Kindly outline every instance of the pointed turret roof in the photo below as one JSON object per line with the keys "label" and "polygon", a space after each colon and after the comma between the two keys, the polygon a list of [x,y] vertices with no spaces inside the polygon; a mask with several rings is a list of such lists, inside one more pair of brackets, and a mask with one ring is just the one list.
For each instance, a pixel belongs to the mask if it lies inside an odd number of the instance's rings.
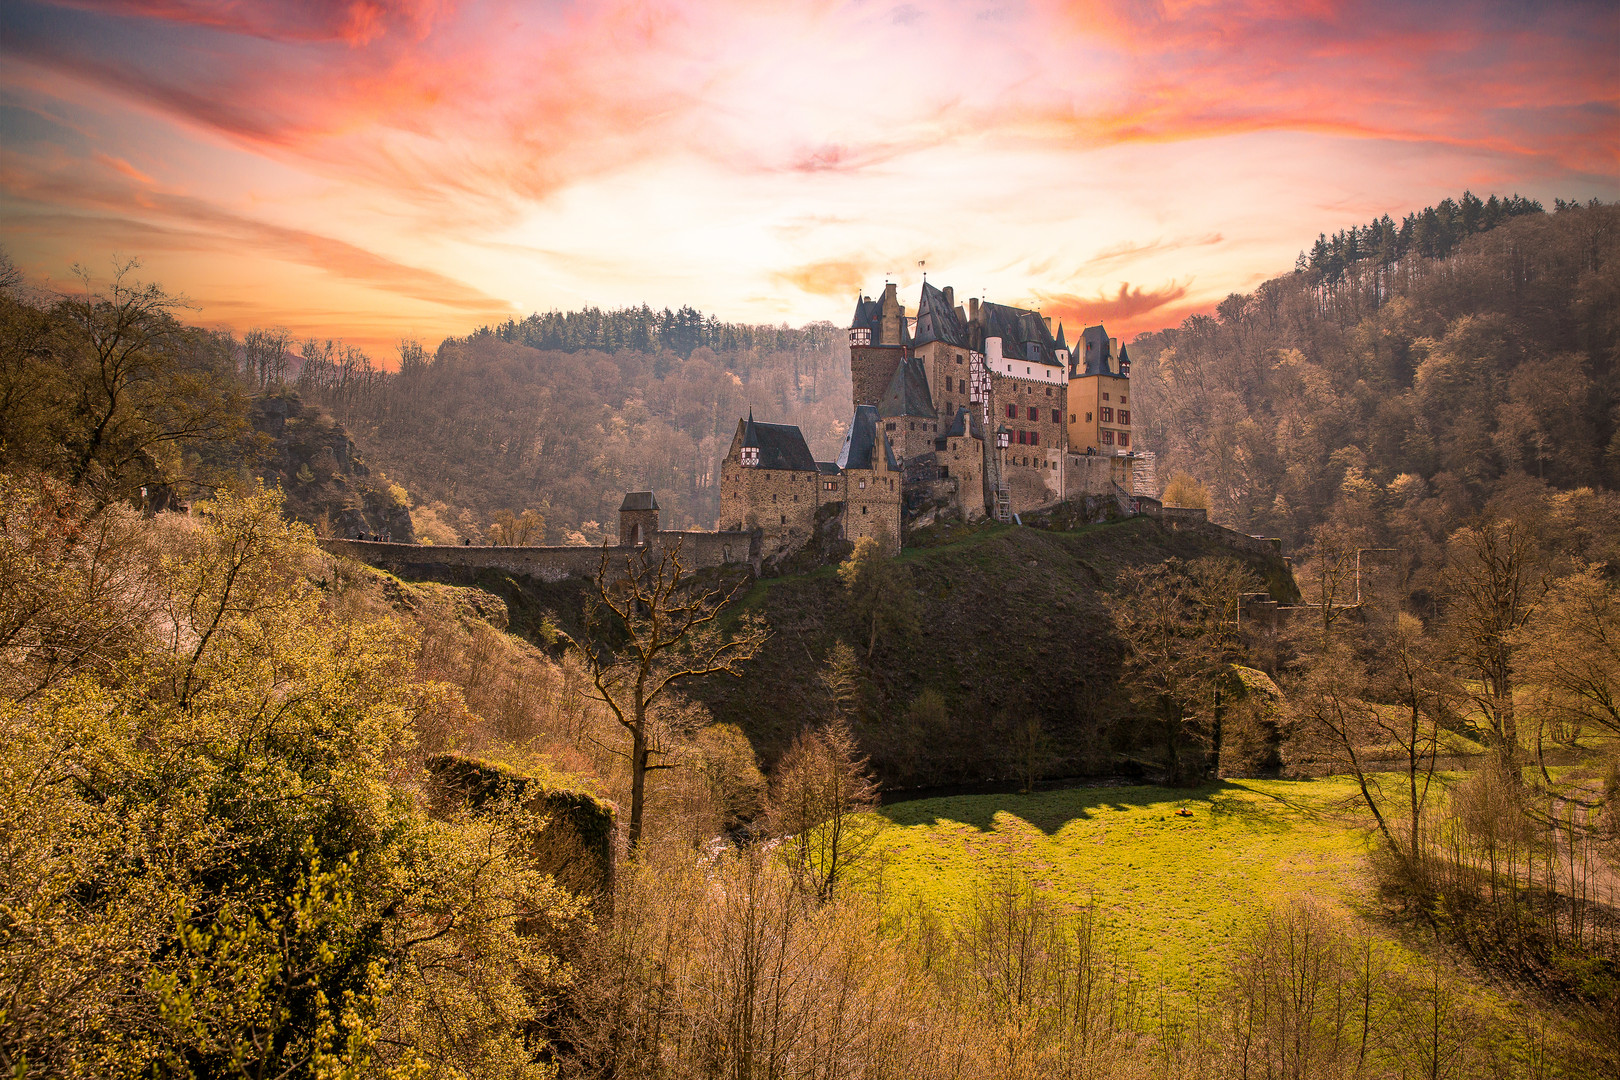
{"label": "pointed turret roof", "polygon": [[1062,350],[1067,350],[1067,345],[1065,339],[1063,325],[1060,320],[1056,340],[1056,348]]}

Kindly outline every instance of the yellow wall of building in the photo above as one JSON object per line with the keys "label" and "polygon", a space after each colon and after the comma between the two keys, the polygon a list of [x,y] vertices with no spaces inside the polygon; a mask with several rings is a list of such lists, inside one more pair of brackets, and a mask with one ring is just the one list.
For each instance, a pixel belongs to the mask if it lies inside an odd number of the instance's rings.
{"label": "yellow wall of building", "polygon": [[[1069,450],[1083,454],[1089,449],[1097,453],[1117,453],[1135,450],[1132,425],[1117,422],[1119,410],[1131,411],[1129,378],[1113,375],[1090,375],[1070,379],[1067,398],[1069,415],[1068,436]],[[1104,408],[1112,410],[1114,421],[1105,423],[1102,418]],[[1114,434],[1113,443],[1104,443],[1102,433],[1106,429]],[[1121,445],[1119,439],[1121,432],[1127,436],[1127,444]]]}

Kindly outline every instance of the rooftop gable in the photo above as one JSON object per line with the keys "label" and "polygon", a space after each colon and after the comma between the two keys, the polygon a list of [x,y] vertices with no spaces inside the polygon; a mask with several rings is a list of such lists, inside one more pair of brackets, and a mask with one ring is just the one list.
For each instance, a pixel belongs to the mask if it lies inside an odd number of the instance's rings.
{"label": "rooftop gable", "polygon": [[817,472],[816,463],[799,428],[795,426],[771,424],[754,421],[751,411],[746,421],[742,421],[743,430],[741,446],[759,449],[758,468],[810,472]]}
{"label": "rooftop gable", "polygon": [[926,374],[921,360],[913,357],[902,361],[897,368],[883,399],[878,406],[879,417],[884,418],[901,416],[908,417],[932,417],[936,415]]}
{"label": "rooftop gable", "polygon": [[877,446],[881,443],[889,470],[898,470],[899,466],[891,446],[879,429],[879,415],[876,407],[868,405],[857,406],[837,459],[839,469],[870,469],[875,467],[875,453]]}
{"label": "rooftop gable", "polygon": [[968,337],[966,328],[959,319],[957,313],[948,302],[944,292],[924,281],[920,297],[913,344],[920,346],[936,341],[963,348],[968,347]]}

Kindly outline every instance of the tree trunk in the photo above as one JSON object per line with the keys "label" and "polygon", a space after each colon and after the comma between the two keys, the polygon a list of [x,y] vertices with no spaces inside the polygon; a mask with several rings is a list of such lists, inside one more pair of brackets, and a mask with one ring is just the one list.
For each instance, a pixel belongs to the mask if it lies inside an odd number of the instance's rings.
{"label": "tree trunk", "polygon": [[646,774],[649,755],[642,718],[638,715],[638,724],[632,732],[632,753],[631,757],[632,781],[630,815],[627,838],[628,853],[632,858],[637,852],[641,836]]}

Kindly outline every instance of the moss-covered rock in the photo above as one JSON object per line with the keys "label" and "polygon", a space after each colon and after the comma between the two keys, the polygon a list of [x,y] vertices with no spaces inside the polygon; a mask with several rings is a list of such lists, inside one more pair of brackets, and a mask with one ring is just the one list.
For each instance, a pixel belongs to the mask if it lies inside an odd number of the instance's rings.
{"label": "moss-covered rock", "polygon": [[577,895],[605,892],[611,884],[616,862],[617,811],[615,805],[564,777],[527,775],[505,765],[449,752],[429,757],[425,763],[432,781],[434,800],[442,807],[463,805],[476,812],[501,804],[514,805],[545,815],[544,823],[532,839],[532,853],[542,867]]}

